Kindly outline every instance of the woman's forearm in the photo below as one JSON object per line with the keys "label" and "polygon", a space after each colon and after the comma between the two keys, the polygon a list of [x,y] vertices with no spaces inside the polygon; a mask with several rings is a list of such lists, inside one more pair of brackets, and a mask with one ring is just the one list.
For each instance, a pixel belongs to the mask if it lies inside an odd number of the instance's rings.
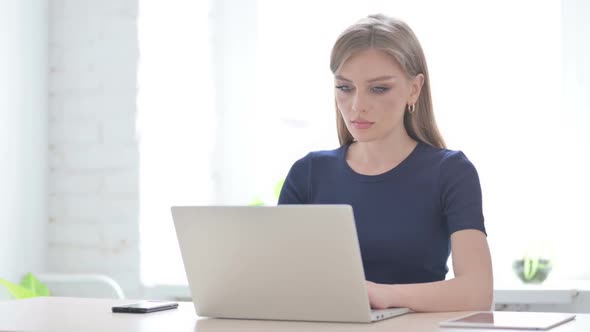
{"label": "woman's forearm", "polygon": [[389,300],[389,307],[408,307],[413,310],[421,312],[446,311],[491,310],[493,302],[493,283],[491,277],[476,278],[465,276],[442,281],[428,283],[414,284],[407,284],[385,285],[385,291]]}

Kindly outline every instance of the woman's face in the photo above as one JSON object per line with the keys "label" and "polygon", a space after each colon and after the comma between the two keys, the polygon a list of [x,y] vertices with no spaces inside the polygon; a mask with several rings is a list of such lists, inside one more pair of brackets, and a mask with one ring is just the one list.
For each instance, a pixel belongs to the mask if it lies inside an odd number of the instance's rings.
{"label": "woman's face", "polygon": [[357,142],[367,142],[384,139],[402,130],[407,136],[403,123],[404,112],[407,104],[411,105],[415,103],[418,98],[424,75],[420,74],[413,78],[408,78],[404,71],[393,57],[382,51],[373,49],[369,49],[357,53],[348,58],[339,68],[335,74],[336,104],[348,129]]}

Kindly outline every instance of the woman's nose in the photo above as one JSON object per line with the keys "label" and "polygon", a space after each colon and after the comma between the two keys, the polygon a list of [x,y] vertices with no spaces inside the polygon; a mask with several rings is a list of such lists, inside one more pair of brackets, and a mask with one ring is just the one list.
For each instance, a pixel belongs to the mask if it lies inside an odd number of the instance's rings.
{"label": "woman's nose", "polygon": [[353,111],[358,112],[366,112],[368,109],[368,101],[366,97],[362,93],[358,92],[353,96],[352,107]]}

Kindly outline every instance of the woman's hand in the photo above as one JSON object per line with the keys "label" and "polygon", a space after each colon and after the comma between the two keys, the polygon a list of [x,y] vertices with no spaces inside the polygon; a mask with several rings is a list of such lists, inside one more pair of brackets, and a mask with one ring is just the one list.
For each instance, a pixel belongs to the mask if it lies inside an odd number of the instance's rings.
{"label": "woman's hand", "polygon": [[390,307],[388,299],[388,285],[375,283],[370,281],[366,281],[369,299],[370,304],[371,308],[376,309],[385,309]]}

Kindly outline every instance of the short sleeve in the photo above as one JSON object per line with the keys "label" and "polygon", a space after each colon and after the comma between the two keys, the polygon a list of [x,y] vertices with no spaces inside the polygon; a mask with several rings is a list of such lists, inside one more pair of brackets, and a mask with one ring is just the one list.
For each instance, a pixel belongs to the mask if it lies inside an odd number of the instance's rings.
{"label": "short sleeve", "polygon": [[441,202],[444,216],[446,220],[449,235],[457,231],[467,229],[476,229],[481,231],[486,234],[482,209],[482,193],[478,173],[474,166],[461,151],[449,151],[441,164],[439,181],[441,193]]}
{"label": "short sleeve", "polygon": [[288,173],[279,196],[278,204],[306,204],[309,200],[309,188],[311,165],[311,153],[295,162]]}

